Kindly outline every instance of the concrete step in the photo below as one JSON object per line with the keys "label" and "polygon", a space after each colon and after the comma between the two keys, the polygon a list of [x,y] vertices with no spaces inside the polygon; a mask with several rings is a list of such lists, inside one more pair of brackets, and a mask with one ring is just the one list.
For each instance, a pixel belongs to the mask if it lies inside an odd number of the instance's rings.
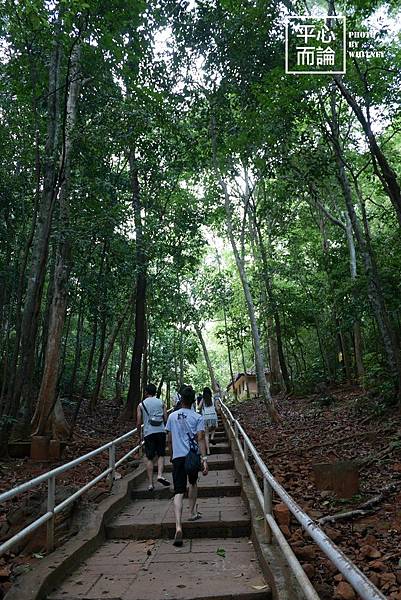
{"label": "concrete step", "polygon": [[[193,522],[189,521],[189,511],[185,500],[183,518],[183,530],[185,538],[200,537],[238,537],[250,535],[251,526],[249,514],[241,497],[217,497],[199,498],[197,504],[199,512],[203,514],[201,519]],[[173,538],[175,533],[175,520],[172,500],[162,499],[144,499],[135,500],[111,522],[106,527],[106,535],[108,539],[138,539],[161,538]]]}
{"label": "concrete step", "polygon": [[266,584],[257,560],[254,548],[247,538],[237,539],[211,539],[185,539],[183,548],[174,548],[170,541],[162,540],[136,541],[107,541],[49,596],[48,600],[201,600],[271,600],[271,589]]}
{"label": "concrete step", "polygon": [[230,453],[231,450],[229,445],[228,445],[227,441],[225,441],[221,442],[220,439],[217,444],[213,445],[211,443],[210,447],[210,451],[212,455],[215,454],[221,454]]}
{"label": "concrete step", "polygon": [[[224,453],[213,453],[208,457],[208,461],[209,471],[228,469],[233,469],[234,463],[232,455],[228,452]],[[169,473],[172,471],[172,465],[169,461],[169,459],[167,456],[164,472]],[[155,472],[157,472],[157,468],[155,465]]]}
{"label": "concrete step", "polygon": [[215,437],[214,442],[214,443],[210,441],[210,447],[212,447],[221,444],[219,445],[224,445],[228,446],[229,444],[228,438],[226,436],[222,437],[224,436],[220,437]]}
{"label": "concrete step", "polygon": [[[241,487],[234,469],[221,470],[211,471],[207,477],[200,476],[198,483],[198,497],[214,497],[239,496],[241,491]],[[173,495],[173,485],[171,484],[170,488],[164,487],[155,480],[155,488],[153,492],[148,490],[148,482],[145,480],[136,486],[131,495],[132,499],[150,499],[154,498],[163,499],[170,499]],[[167,477],[172,483],[172,478],[168,476]]]}

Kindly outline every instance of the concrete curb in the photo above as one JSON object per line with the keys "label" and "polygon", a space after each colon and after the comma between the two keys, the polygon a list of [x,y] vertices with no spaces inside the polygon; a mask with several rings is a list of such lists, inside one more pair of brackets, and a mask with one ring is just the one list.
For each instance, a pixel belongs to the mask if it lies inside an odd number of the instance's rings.
{"label": "concrete curb", "polygon": [[19,577],[13,586],[7,593],[3,600],[44,600],[49,593],[72,571],[95,551],[106,538],[105,526],[131,499],[132,488],[146,473],[145,466],[139,465],[133,473],[114,483],[113,489],[109,497],[100,502],[89,516],[89,520],[78,534],[43,559],[39,564],[35,564],[34,569]]}
{"label": "concrete curb", "polygon": [[231,446],[231,451],[234,458],[235,469],[241,481],[242,493],[241,495],[247,506],[251,516],[251,527],[252,531],[251,536],[259,562],[265,577],[272,591],[273,600],[305,600],[305,597],[289,567],[286,560],[277,544],[273,543],[269,545],[266,541],[263,516],[260,506],[247,472],[241,455],[237,448],[236,443],[229,428],[227,426],[227,435],[230,440]]}

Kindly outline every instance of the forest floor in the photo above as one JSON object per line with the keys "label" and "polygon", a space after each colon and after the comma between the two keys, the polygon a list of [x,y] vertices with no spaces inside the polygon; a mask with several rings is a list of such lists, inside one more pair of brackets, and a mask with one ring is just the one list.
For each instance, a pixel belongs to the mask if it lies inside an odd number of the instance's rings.
{"label": "forest floor", "polygon": [[[282,419],[279,424],[269,425],[267,412],[262,402],[255,400],[238,404],[234,411],[258,449],[263,459],[279,481],[315,521],[328,515],[355,509],[384,492],[378,502],[367,508],[365,515],[323,524],[323,529],[389,599],[401,600],[401,462],[401,414],[398,410],[378,411],[378,402],[368,398],[359,388],[344,386],[306,397],[275,398]],[[27,458],[0,462],[0,493],[99,446],[133,428],[133,424],[121,422],[118,418],[121,409],[111,402],[102,401],[97,412],[91,415],[83,405],[72,442],[67,447],[60,463],[36,463]],[[354,598],[341,576],[320,551],[285,512],[278,513],[276,505],[277,517],[286,536],[314,584],[322,600]],[[319,490],[315,483],[313,464],[332,463],[337,461],[365,462],[359,467],[360,491],[348,500],[337,498],[334,492]],[[0,508],[0,543],[45,511],[46,489],[45,485],[14,499]],[[41,535],[36,534],[24,545],[0,559],[0,600],[16,578],[44,556],[44,529]],[[105,452],[57,479],[58,502],[108,467],[108,456]],[[107,496],[108,484],[104,480],[86,494],[79,507],[88,507]],[[75,532],[70,511],[58,525],[58,544],[62,543]],[[132,447],[133,439],[121,445],[117,458]],[[133,462],[118,470],[122,476],[133,468]]]}
{"label": "forest floor", "polygon": [[[381,410],[378,402],[371,399],[358,388],[341,386],[312,396],[275,399],[282,419],[279,424],[269,425],[265,405],[259,399],[245,402],[235,408],[234,412],[255,444],[263,459],[277,479],[308,514],[316,521],[326,516],[361,508],[364,514],[337,520],[321,525],[327,534],[388,598],[401,600],[401,415],[399,409]],[[357,597],[336,569],[282,506],[276,506],[276,516],[284,533],[322,599],[351,599]],[[359,491],[348,499],[339,498],[333,491],[317,489],[314,473],[314,465],[322,463],[335,463],[349,460],[359,470]],[[363,504],[373,499],[373,504],[364,508]]]}
{"label": "forest floor", "polygon": [[[36,462],[28,458],[11,459],[0,461],[0,493],[5,491],[56,467],[93,450],[134,428],[133,422],[124,422],[118,419],[122,409],[112,402],[100,401],[98,410],[91,414],[85,402],[82,406],[71,442],[67,445],[59,462]],[[47,483],[15,497],[0,506],[0,544],[45,512],[47,493]],[[45,525],[26,540],[0,559],[0,600],[10,588],[15,577],[31,569],[33,564],[43,558],[45,550]],[[56,504],[73,493],[108,467],[108,452],[106,451],[56,478]],[[56,542],[59,546],[78,531],[73,520],[78,505],[90,511],[92,505],[97,503],[107,496],[109,487],[108,482],[103,479],[65,512],[60,513],[60,518],[56,519]],[[120,444],[116,452],[116,461],[138,443],[135,436]],[[133,469],[133,460],[139,458],[134,456],[118,468],[119,475],[123,476]],[[67,408],[66,413],[67,420],[71,417]]]}

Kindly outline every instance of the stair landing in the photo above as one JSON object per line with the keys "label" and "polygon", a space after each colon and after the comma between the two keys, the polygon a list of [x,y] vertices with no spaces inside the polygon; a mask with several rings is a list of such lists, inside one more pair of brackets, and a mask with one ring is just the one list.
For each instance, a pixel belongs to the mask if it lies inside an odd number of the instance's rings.
{"label": "stair landing", "polygon": [[108,540],[55,592],[49,596],[49,600],[118,600],[152,600],[159,598],[170,600],[199,600],[204,599],[223,600],[237,598],[242,600],[265,599],[267,588],[252,545],[246,538],[228,539],[224,538],[190,539],[186,538],[183,548],[175,548],[168,540],[120,541]]}

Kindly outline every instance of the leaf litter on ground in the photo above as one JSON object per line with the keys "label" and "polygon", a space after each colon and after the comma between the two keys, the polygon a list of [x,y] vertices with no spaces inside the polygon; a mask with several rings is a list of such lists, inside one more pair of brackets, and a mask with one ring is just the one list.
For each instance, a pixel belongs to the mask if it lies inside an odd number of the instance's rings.
{"label": "leaf litter on ground", "polygon": [[[329,389],[331,401],[326,406],[319,394],[300,397],[275,398],[282,420],[277,424],[270,424],[265,404],[259,399],[242,402],[234,407],[233,411],[254,443],[265,463],[277,479],[308,514],[317,521],[321,517],[339,512],[352,511],[379,493],[388,485],[394,483],[394,490],[390,493],[365,516],[323,525],[324,531],[389,599],[399,600],[401,585],[401,450],[397,442],[401,431],[401,413],[393,409],[378,417],[375,411],[375,403],[358,387],[345,385]],[[291,516],[290,528],[282,527],[284,533],[307,572],[322,600],[332,600],[342,576]],[[360,493],[349,499],[337,498],[333,491],[319,491],[314,483],[313,464],[348,460],[358,462],[360,466]],[[368,558],[375,551],[380,552],[380,558]]]}
{"label": "leaf litter on ground", "polygon": [[[0,494],[41,474],[68,462],[97,448],[133,429],[134,425],[132,421],[128,422],[119,420],[121,408],[112,402],[101,400],[95,412],[89,412],[89,401],[85,400],[82,405],[72,440],[67,445],[60,462],[35,462],[28,458],[19,458],[0,461]],[[39,516],[36,511],[32,512],[34,506],[39,509],[47,496],[47,484],[45,483],[31,490],[17,496],[0,506],[0,543],[5,541]],[[10,588],[17,575],[24,572],[24,565],[27,569],[33,563],[42,559],[45,554],[45,547],[40,547],[30,552],[28,545],[26,551],[22,543],[19,548],[12,550],[0,558],[0,600]],[[108,452],[106,451],[62,474],[56,481],[57,493],[72,493],[108,468]],[[94,504],[100,502],[108,493],[110,484],[105,480],[101,480],[80,498],[79,503]],[[116,456],[116,461],[138,443],[138,438],[135,434],[118,446]],[[131,459],[119,466],[117,479],[125,475],[135,467],[137,456],[132,456]],[[74,408],[74,404],[64,406],[67,420],[71,418]],[[58,541],[63,543],[75,533],[66,531]],[[9,519],[13,521],[13,527],[10,526]]]}

